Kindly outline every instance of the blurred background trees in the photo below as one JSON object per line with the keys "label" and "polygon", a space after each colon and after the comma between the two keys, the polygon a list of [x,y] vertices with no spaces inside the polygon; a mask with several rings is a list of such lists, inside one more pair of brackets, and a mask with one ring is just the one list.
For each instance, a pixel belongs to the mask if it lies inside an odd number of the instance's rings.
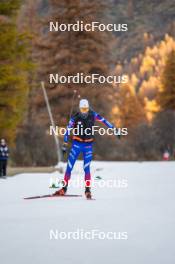
{"label": "blurred background trees", "polygon": [[[48,133],[50,123],[43,96],[40,86],[40,81],[44,80],[56,124],[60,126],[66,126],[69,118],[73,94],[76,89],[74,112],[81,96],[89,99],[93,108],[111,121],[117,126],[127,127],[130,134],[119,142],[113,137],[97,137],[95,147],[95,158],[110,160],[157,160],[162,158],[163,151],[168,147],[173,154],[175,146],[174,132],[175,126],[174,118],[175,104],[175,24],[174,17],[175,7],[171,0],[157,2],[153,0],[143,1],[126,0],[122,1],[108,0],[110,1],[68,0],[61,1],[51,0],[9,0],[0,2],[0,136],[5,137],[13,148],[11,157],[14,164],[23,165],[52,165],[56,163],[56,155],[54,141]],[[61,85],[52,85],[48,83],[50,73],[57,73],[61,75],[72,75],[78,72],[86,74],[98,73],[104,75],[114,74],[119,75],[125,74],[128,78],[128,84],[122,85],[84,85],[77,84]],[[97,21],[104,23],[128,23],[129,32],[116,32],[112,33],[100,32],[49,32],[49,21],[57,21],[63,23],[74,23],[78,20],[86,22]]]}
{"label": "blurred background trees", "polygon": [[158,104],[160,105],[160,109],[163,111],[170,110],[175,111],[175,49],[168,54],[165,66],[163,70],[161,82],[161,87],[158,96]]}
{"label": "blurred background trees", "polygon": [[28,39],[26,35],[19,32],[17,26],[17,12],[20,7],[20,1],[16,0],[10,1],[1,1],[0,4],[0,111],[0,136],[6,138],[9,143],[12,144],[14,143],[17,127],[24,118],[23,114],[25,109],[27,109],[26,101],[28,98],[29,91],[28,78],[28,73],[32,67],[32,65],[28,59],[28,52],[27,41]]}

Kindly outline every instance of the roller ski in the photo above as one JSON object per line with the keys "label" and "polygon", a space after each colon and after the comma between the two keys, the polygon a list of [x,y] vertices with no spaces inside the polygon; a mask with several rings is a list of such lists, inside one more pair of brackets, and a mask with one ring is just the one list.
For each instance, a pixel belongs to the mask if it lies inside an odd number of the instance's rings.
{"label": "roller ski", "polygon": [[60,189],[53,194],[53,196],[65,196],[66,194],[68,185],[66,185]]}

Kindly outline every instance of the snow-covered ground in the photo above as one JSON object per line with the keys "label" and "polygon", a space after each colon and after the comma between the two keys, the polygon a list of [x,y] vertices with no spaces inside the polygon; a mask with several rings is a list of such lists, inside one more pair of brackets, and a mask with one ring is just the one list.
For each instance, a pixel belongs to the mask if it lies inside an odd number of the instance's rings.
{"label": "snow-covered ground", "polygon": [[[0,264],[47,264],[51,263],[74,264],[94,264],[98,263],[103,264],[175,264],[175,252],[174,248],[175,234],[175,162],[145,162],[141,163],[133,162],[93,162],[92,169],[95,176],[101,176],[102,180],[96,181],[96,186],[93,190],[93,195],[96,200],[88,201],[84,197],[72,198],[56,198],[32,200],[24,200],[23,197],[50,193],[54,191],[48,188],[50,177],[57,176],[61,178],[64,176],[56,172],[51,174],[21,174],[4,180],[0,179]],[[96,235],[94,239],[74,239],[78,233],[84,236],[86,232],[106,235],[114,231],[118,239],[98,239]],[[75,179],[82,178],[84,173],[80,170],[81,162],[77,162],[72,178]],[[75,194],[83,194],[84,189],[71,186],[68,193]],[[108,184],[109,180],[116,185],[112,187],[102,187],[103,184]],[[69,235],[70,239],[60,239],[58,233],[64,238]],[[74,232],[78,232],[73,234],[67,232]]]}

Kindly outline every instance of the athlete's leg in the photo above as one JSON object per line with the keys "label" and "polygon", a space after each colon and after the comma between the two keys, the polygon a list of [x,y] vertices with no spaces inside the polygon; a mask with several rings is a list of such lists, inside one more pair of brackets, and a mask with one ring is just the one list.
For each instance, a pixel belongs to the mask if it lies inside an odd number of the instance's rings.
{"label": "athlete's leg", "polygon": [[7,160],[3,160],[3,176],[6,176],[7,166]]}
{"label": "athlete's leg", "polygon": [[77,159],[81,151],[81,147],[80,143],[76,142],[73,142],[68,158],[67,166],[64,178],[65,184],[68,184],[68,180],[69,181],[71,177],[71,173],[74,166],[75,162]]}
{"label": "athlete's leg", "polygon": [[3,176],[3,160],[0,160],[0,176]]}
{"label": "athlete's leg", "polygon": [[86,143],[83,148],[83,151],[84,165],[85,179],[86,187],[90,187],[91,185],[91,177],[90,168],[90,164],[92,160],[93,149],[92,148],[92,143]]}

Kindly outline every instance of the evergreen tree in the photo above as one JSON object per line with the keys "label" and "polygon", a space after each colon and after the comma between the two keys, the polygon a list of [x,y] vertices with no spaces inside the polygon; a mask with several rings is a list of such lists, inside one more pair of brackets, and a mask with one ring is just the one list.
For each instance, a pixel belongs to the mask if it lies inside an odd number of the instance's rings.
{"label": "evergreen tree", "polygon": [[16,133],[17,128],[22,118],[24,110],[26,106],[26,102],[28,94],[27,71],[31,66],[27,59],[27,39],[25,35],[18,32],[17,27],[16,21],[17,11],[20,7],[20,1],[16,0],[7,0],[5,1],[1,1],[0,6],[0,106],[1,110],[0,113],[0,137],[5,137],[11,144],[14,141]]}
{"label": "evergreen tree", "polygon": [[168,55],[168,56],[164,70],[162,76],[162,83],[160,91],[158,97],[158,104],[159,104],[162,111],[167,110],[175,110],[175,50]]}
{"label": "evergreen tree", "polygon": [[[60,124],[65,125],[69,116],[69,110],[71,107],[73,90],[76,89],[81,96],[89,99],[93,107],[97,109],[99,112],[108,116],[111,107],[109,102],[113,101],[112,92],[112,85],[107,84],[103,85],[98,83],[92,84],[49,84],[49,73],[50,73],[68,76],[69,75],[73,75],[79,72],[85,75],[96,73],[107,76],[110,72],[112,59],[111,56],[111,43],[113,39],[112,35],[105,32],[101,32],[97,31],[93,32],[72,32],[47,32],[43,30],[44,34],[42,35],[38,45],[40,66],[39,71],[39,80],[45,80],[50,101],[55,115]],[[67,0],[61,1],[49,0],[50,10],[48,17],[45,22],[45,25],[48,31],[49,25],[49,21],[68,24],[72,24],[82,20],[84,24],[94,21],[102,21],[106,10],[105,1],[91,1],[87,0],[85,1],[75,0],[76,1]],[[44,99],[42,93],[38,91],[35,98],[35,104],[38,110],[42,113],[43,103]],[[38,121],[41,118],[38,114]]]}
{"label": "evergreen tree", "polygon": [[18,10],[20,6],[20,2],[22,1],[18,0],[1,0],[0,5],[0,15],[3,15],[10,16],[14,15],[14,12]]}
{"label": "evergreen tree", "polygon": [[134,5],[133,0],[128,0],[127,9],[127,13],[129,18],[133,18],[134,10]]}

